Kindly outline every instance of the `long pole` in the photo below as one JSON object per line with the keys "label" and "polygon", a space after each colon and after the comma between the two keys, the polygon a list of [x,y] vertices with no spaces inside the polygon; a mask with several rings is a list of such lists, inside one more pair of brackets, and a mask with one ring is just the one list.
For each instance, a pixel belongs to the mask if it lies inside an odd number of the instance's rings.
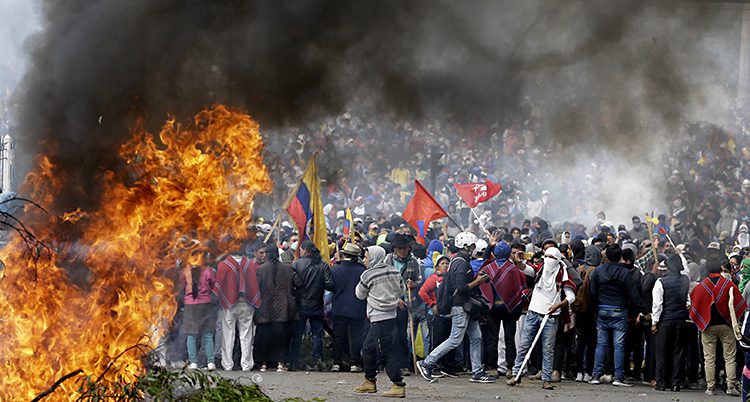
{"label": "long pole", "polygon": [[413,316],[410,310],[412,303],[412,290],[407,288],[408,299],[409,301],[409,306],[407,306],[407,312],[409,320],[410,333],[412,352],[413,364],[415,373],[420,373],[417,366],[416,351],[415,346],[414,329]]}
{"label": "long pole", "polygon": [[[549,318],[550,313],[546,313],[543,318],[539,328],[528,350],[520,368],[515,378],[516,383],[518,381],[524,369],[530,358],[534,348]],[[557,300],[558,296],[561,295],[562,289],[557,292],[557,296],[552,301]]]}
{"label": "long pole", "polygon": [[277,217],[273,225],[268,233],[264,239],[264,243],[267,243],[274,231],[278,226],[282,217],[283,213],[283,211],[281,211],[277,216]]}

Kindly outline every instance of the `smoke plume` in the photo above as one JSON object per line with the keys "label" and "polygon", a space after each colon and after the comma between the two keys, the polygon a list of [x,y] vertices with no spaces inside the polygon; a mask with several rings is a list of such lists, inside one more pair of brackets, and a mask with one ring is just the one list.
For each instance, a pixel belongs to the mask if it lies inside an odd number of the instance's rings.
{"label": "smoke plume", "polygon": [[388,116],[418,120],[436,117],[464,121],[483,119],[505,123],[512,121],[524,96],[530,96],[545,112],[541,134],[586,152],[604,151],[644,168],[664,154],[654,137],[679,134],[684,121],[709,116],[713,121],[725,118],[736,81],[740,17],[735,6],[704,5],[690,1],[555,1],[551,0],[454,2],[448,1],[243,1],[157,0],[127,1],[102,0],[98,1],[44,1],[42,8],[44,30],[29,42],[30,66],[16,94],[20,151],[28,156],[47,152],[65,183],[59,206],[63,211],[97,203],[96,183],[102,171],[117,167],[116,148],[130,136],[128,128],[137,116],[144,117],[147,127],[156,130],[168,114],[183,120],[209,104],[220,103],[246,110],[265,127],[299,123],[336,113],[347,107],[359,107]]}

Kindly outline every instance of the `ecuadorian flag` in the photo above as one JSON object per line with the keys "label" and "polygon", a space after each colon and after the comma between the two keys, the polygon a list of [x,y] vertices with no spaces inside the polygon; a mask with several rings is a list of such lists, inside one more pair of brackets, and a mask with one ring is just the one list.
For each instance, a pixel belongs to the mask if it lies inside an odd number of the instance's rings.
{"label": "ecuadorian flag", "polygon": [[315,157],[312,157],[309,162],[301,181],[298,185],[296,192],[290,200],[285,208],[297,228],[301,242],[310,238],[315,244],[320,251],[324,261],[328,260],[329,254],[329,247],[320,189],[320,182],[317,173],[317,169]]}

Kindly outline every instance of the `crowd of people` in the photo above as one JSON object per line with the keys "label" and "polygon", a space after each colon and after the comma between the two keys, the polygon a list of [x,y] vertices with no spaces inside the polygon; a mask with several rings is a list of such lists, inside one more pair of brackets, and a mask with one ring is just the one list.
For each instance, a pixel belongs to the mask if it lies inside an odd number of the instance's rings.
{"label": "crowd of people", "polygon": [[[629,224],[613,224],[592,192],[599,183],[595,170],[581,173],[574,185],[555,178],[545,161],[572,158],[571,151],[540,133],[539,110],[527,97],[520,118],[501,128],[497,123],[453,125],[396,123],[386,126],[348,113],[281,135],[268,135],[266,161],[275,184],[273,193],[256,204],[257,223],[248,228],[248,241],[231,255],[185,264],[180,330],[185,334],[189,367],[198,368],[198,339],[209,369],[216,369],[215,355],[225,370],[319,370],[364,372],[365,381],[355,392],[377,393],[377,372],[385,373],[392,384],[385,396],[405,396],[404,376],[417,374],[432,382],[442,377],[466,376],[474,383],[492,383],[504,376],[511,387],[530,377],[549,390],[564,380],[628,387],[639,381],[658,390],[702,389],[710,396],[721,391],[732,396],[750,393],[750,326],[743,325],[750,278],[750,139],[742,129],[726,130],[703,122],[688,126],[655,175],[662,175],[666,207],[654,217],[635,210]],[[303,241],[288,221],[270,225],[315,150],[323,150],[319,157],[323,204],[332,255],[322,256],[312,241]],[[413,179],[421,180],[455,221],[437,220],[426,229],[426,245],[416,241],[416,231],[400,215],[414,191]],[[462,203],[452,184],[488,180],[503,184],[502,193],[472,211]],[[376,152],[381,142],[393,142],[406,139],[388,153]],[[218,315],[198,306],[218,299]],[[302,353],[303,337],[310,337],[311,351]],[[348,222],[346,210],[350,208],[354,222]]]}

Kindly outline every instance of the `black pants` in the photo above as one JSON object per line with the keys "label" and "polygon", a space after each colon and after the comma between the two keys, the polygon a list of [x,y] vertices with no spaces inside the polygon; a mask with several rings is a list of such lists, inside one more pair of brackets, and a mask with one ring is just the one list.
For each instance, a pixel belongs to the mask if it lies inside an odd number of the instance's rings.
{"label": "black pants", "polygon": [[[696,325],[689,323],[685,323],[682,329],[684,340],[684,356],[685,362],[684,366],[686,370],[683,377],[689,385],[691,383],[696,384],[700,376],[701,368],[703,361],[701,350],[700,334]],[[702,375],[705,376],[705,371]]]}
{"label": "black pants", "polygon": [[482,334],[484,342],[484,364],[487,369],[497,369],[499,333],[501,324],[504,332],[504,341],[506,349],[506,360],[508,369],[512,368],[517,354],[515,342],[516,324],[521,314],[508,312],[507,308],[502,306],[492,308],[489,313],[486,325],[483,328],[485,329]]}
{"label": "black pants", "polygon": [[651,331],[651,320],[641,323],[640,331],[644,334],[646,345],[645,362],[643,376],[643,381],[650,382],[656,379],[655,371],[656,363],[656,338]]}
{"label": "black pants", "polygon": [[683,328],[685,320],[666,320],[658,323],[656,338],[656,376],[657,386],[664,387],[671,387],[677,385],[681,385],[684,371],[684,360],[685,338]]}
{"label": "black pants", "polygon": [[409,318],[408,320],[408,311],[405,309],[398,308],[396,321],[392,335],[392,349],[396,359],[397,365],[400,368],[408,368],[412,367],[410,356],[409,340],[407,335]]}
{"label": "black pants", "polygon": [[349,360],[352,365],[361,366],[361,352],[364,336],[363,332],[364,322],[364,318],[356,318],[337,316],[333,316],[333,322],[334,326],[333,331],[333,360],[334,364],[342,364],[342,358],[348,345],[349,347]]}
{"label": "black pants", "polygon": [[565,331],[565,325],[564,320],[560,319],[558,322],[558,327],[555,338],[553,365],[553,370],[560,372],[562,374],[567,371],[571,371],[574,367],[575,355],[575,331],[573,330]]}
{"label": "black pants", "polygon": [[384,363],[386,373],[393,383],[401,384],[403,379],[396,358],[392,349],[393,340],[392,336],[397,320],[397,319],[383,320],[385,321],[372,322],[364,342],[362,349],[362,357],[365,374],[365,378],[371,381],[376,381],[378,355]]}
{"label": "black pants", "polygon": [[577,319],[575,331],[576,335],[576,351],[575,349],[577,372],[584,373],[592,374],[595,360],[595,354],[597,338],[597,333],[596,324],[592,316],[584,313],[576,317]]}
{"label": "black pants", "polygon": [[[636,319],[630,319],[629,317],[625,345],[625,370],[626,374],[634,378],[640,379],[641,375],[641,369],[643,361],[643,348],[644,344],[643,335],[639,325],[636,323]],[[630,364],[631,360],[633,364],[633,371],[630,370]]]}

